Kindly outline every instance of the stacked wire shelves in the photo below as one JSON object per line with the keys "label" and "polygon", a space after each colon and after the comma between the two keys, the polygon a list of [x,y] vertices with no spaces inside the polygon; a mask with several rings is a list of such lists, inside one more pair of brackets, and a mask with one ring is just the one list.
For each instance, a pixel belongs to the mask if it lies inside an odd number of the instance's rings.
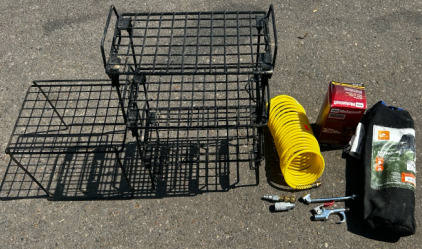
{"label": "stacked wire shelves", "polygon": [[[103,59],[106,72],[117,87],[123,85],[120,97],[127,100],[123,108],[124,118],[127,127],[136,139],[137,149],[143,166],[147,168],[154,184],[160,181],[160,177],[166,177],[162,173],[168,164],[189,165],[190,171],[194,167],[199,180],[202,174],[208,174],[207,182],[213,177],[218,178],[230,172],[230,162],[249,162],[251,167],[256,170],[263,156],[262,145],[262,129],[266,124],[267,117],[266,104],[269,98],[269,80],[272,75],[277,52],[277,43],[274,13],[272,5],[267,11],[184,12],[166,13],[125,13],[120,15],[112,5],[107,21],[101,45]],[[212,167],[214,172],[210,173],[210,165],[218,165]],[[105,51],[104,47],[110,47],[109,52]]]}

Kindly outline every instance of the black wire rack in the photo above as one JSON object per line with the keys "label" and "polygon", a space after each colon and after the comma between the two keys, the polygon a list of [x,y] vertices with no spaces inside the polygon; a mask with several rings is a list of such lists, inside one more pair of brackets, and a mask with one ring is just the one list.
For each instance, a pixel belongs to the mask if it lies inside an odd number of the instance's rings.
{"label": "black wire rack", "polygon": [[[235,74],[268,73],[272,70],[275,63],[277,51],[277,43],[274,12],[272,5],[268,12],[262,11],[186,12],[162,13],[126,13],[119,15],[112,5],[105,29],[101,47],[103,59],[107,74],[137,74],[141,73],[150,74]],[[104,44],[109,29],[113,32],[110,41],[111,49],[107,59],[104,50]],[[114,15],[116,25],[108,28]]]}
{"label": "black wire rack", "polygon": [[[135,80],[129,81],[128,92],[129,105],[127,109],[128,128],[177,128],[181,129],[198,128],[210,128],[214,129],[221,128],[251,127],[258,124],[259,117],[262,113],[260,109],[264,104],[262,100],[267,98],[256,96],[256,88],[259,83],[260,78],[252,75],[166,75],[162,76],[149,76],[135,77]],[[267,87],[266,95],[270,94]]]}
{"label": "black wire rack", "polygon": [[[126,13],[119,15],[115,7],[111,6],[101,42],[101,50],[105,71],[111,80],[67,80],[35,81],[28,90],[17,121],[6,149],[11,159],[0,187],[0,198],[38,197],[42,193],[51,198],[60,199],[131,197],[157,197],[191,195],[207,192],[226,191],[235,187],[257,185],[259,181],[259,165],[263,158],[263,128],[267,123],[270,96],[269,81],[273,73],[278,49],[273,5],[266,11],[175,12],[171,13]],[[242,180],[240,167],[245,164],[255,171],[255,184]],[[131,132],[133,140],[128,140],[127,131]],[[104,46],[109,46],[110,50],[106,52]]]}
{"label": "black wire rack", "polygon": [[[223,192],[235,188],[252,186],[256,184],[256,175],[241,173],[245,163],[253,167],[255,158],[250,158],[256,155],[252,150],[254,143],[256,146],[257,133],[256,129],[249,128],[227,129],[166,129],[150,129],[146,133],[142,143],[143,151],[138,150],[135,143],[128,144],[124,163],[128,165],[127,170],[130,184],[134,187],[134,198],[154,197],[191,196],[212,192]],[[153,181],[148,177],[148,168],[154,173]]]}
{"label": "black wire rack", "polygon": [[[273,72],[278,48],[273,5],[266,11],[177,12],[173,13],[126,13],[119,15],[116,9],[111,6],[101,43],[101,49],[105,70],[114,84],[118,84],[125,74],[126,90],[123,94],[128,103],[125,115],[126,124],[136,139],[137,147],[143,163],[148,170],[155,189],[162,170],[156,171],[156,165],[163,165],[160,160],[150,163],[152,155],[175,149],[184,151],[186,146],[199,152],[201,147],[207,149],[206,160],[193,152],[191,160],[206,164],[217,162],[238,162],[247,161],[254,164],[253,168],[257,171],[263,154],[262,128],[266,125],[269,101],[269,81]],[[245,141],[249,149],[247,158],[238,148],[244,142],[241,133],[231,134],[240,129],[257,129],[252,139]],[[226,149],[235,148],[228,157],[219,157],[220,141],[227,141]],[[109,54],[104,51],[105,42],[110,46]],[[228,133],[227,138],[221,138],[221,131]],[[205,136],[204,131],[213,131]]]}
{"label": "black wire rack", "polygon": [[68,81],[36,81],[29,87],[16,123],[7,147],[7,152],[12,154],[17,153],[65,153],[70,146],[81,152],[87,152],[94,150],[116,148],[121,151],[125,143],[126,129],[118,96],[112,88],[109,80],[72,80]]}
{"label": "black wire rack", "polygon": [[[214,130],[206,129],[192,130],[167,129],[159,130],[153,129],[149,130],[142,143],[144,150],[139,152],[136,142],[128,141],[120,157],[116,158],[116,153],[108,153],[100,149],[84,153],[80,153],[70,146],[65,153],[49,153],[13,154],[15,161],[11,160],[5,171],[0,187],[0,199],[5,200],[28,198],[43,198],[47,195],[30,176],[36,179],[47,190],[49,199],[60,200],[74,200],[144,198],[158,198],[184,196],[194,196],[200,194],[212,192],[224,192],[234,188],[246,187],[255,185],[255,174],[244,174],[244,164],[253,161],[251,149],[257,136],[256,129],[249,128],[225,129],[218,129]],[[119,159],[127,175],[127,180],[117,165]],[[152,169],[156,176],[153,183],[150,177],[148,168]],[[19,165],[25,167],[25,172]]]}
{"label": "black wire rack", "polygon": [[[66,160],[78,154],[105,154],[110,153],[115,155],[115,165],[119,165],[124,177],[128,179],[118,154],[123,151],[126,139],[127,130],[122,109],[124,101],[112,85],[110,80],[58,80],[54,81],[34,81],[28,90],[16,123],[6,149],[6,153],[11,157],[11,161],[16,165],[50,198],[57,195],[49,190],[54,179],[56,168],[52,162],[60,165],[60,158]],[[57,157],[48,155],[57,155]]]}

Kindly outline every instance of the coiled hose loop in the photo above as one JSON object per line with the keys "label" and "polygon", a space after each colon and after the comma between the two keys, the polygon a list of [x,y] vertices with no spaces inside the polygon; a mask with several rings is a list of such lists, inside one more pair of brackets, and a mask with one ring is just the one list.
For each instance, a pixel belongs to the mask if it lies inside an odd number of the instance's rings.
{"label": "coiled hose loop", "polygon": [[323,173],[325,166],[324,158],[321,154],[319,145],[313,133],[304,109],[297,100],[292,97],[285,95],[280,95],[270,100],[271,104],[269,114],[268,126],[275,143],[280,162],[280,168],[287,184],[291,187],[297,189],[303,189],[303,186],[311,186]]}

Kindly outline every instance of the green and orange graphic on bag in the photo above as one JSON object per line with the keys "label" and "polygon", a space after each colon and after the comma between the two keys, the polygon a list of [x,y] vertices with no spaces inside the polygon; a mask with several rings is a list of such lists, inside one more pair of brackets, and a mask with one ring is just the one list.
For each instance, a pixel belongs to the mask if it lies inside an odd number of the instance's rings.
{"label": "green and orange graphic on bag", "polygon": [[414,190],[416,186],[416,179],[415,175],[416,171],[415,162],[415,133],[414,129],[408,128],[399,129],[373,125],[372,158],[371,183],[372,189],[382,189],[388,187],[399,187]]}

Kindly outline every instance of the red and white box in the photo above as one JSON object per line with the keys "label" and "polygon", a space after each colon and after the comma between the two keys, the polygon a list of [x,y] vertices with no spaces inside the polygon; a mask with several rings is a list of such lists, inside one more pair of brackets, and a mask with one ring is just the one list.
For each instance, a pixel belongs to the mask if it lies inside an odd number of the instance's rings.
{"label": "red and white box", "polygon": [[317,138],[320,144],[325,144],[339,146],[345,146],[353,135],[358,124],[367,107],[364,84],[360,83],[348,83],[330,82],[328,91],[327,93],[316,122],[316,132]]}

